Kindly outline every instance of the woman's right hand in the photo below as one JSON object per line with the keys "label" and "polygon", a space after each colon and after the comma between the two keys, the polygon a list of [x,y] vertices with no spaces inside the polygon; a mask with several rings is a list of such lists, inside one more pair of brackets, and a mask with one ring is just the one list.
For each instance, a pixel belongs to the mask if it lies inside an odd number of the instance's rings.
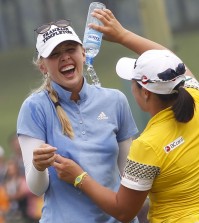
{"label": "woman's right hand", "polygon": [[95,17],[103,23],[103,25],[99,25],[93,24],[94,23],[89,24],[89,27],[103,33],[103,39],[104,39],[108,41],[118,43],[140,55],[143,53],[148,50],[155,49],[166,49],[165,47],[155,42],[140,36],[131,31],[128,30],[123,27],[115,17],[112,12],[108,9],[100,10],[102,9],[95,9],[91,16]]}
{"label": "woman's right hand", "polygon": [[118,43],[123,44],[124,38],[129,32],[128,30],[123,27],[115,17],[112,12],[108,9],[100,10],[102,9],[95,9],[91,16],[93,16],[100,20],[103,24],[103,26],[94,24],[93,23],[89,24],[89,27],[94,29],[103,33],[103,39],[105,39],[105,40]]}
{"label": "woman's right hand", "polygon": [[55,151],[56,153],[57,148],[53,147],[48,144],[43,144],[39,147],[34,149],[33,154],[33,164],[35,168],[39,171],[43,171],[54,163],[55,160],[57,155],[56,155]]}

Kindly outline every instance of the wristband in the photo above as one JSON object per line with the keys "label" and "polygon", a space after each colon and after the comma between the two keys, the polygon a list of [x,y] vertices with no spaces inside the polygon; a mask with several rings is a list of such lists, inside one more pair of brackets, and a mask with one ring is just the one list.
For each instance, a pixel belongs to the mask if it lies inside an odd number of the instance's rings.
{"label": "wristband", "polygon": [[87,172],[83,172],[83,173],[76,177],[74,184],[74,185],[76,188],[78,184],[81,183],[81,182],[86,174],[87,174]]}
{"label": "wristband", "polygon": [[76,186],[81,190],[83,183],[85,179],[88,175],[89,174],[87,174],[83,176],[81,182]]}

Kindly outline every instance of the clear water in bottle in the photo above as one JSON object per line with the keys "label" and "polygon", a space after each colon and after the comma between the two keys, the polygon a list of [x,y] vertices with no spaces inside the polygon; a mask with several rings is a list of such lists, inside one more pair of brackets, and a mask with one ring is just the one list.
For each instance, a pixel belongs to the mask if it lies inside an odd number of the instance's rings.
{"label": "clear water in bottle", "polygon": [[86,56],[89,57],[94,58],[98,53],[100,49],[102,37],[102,34],[94,30],[91,30],[91,29],[87,27],[85,33],[86,38],[84,39],[83,44],[83,45],[85,49]]}
{"label": "clear water in bottle", "polygon": [[101,86],[99,79],[97,75],[93,66],[93,62],[94,58],[98,53],[100,49],[101,45],[102,37],[102,33],[88,27],[88,24],[93,23],[98,25],[102,25],[102,23],[96,18],[91,15],[94,9],[103,9],[107,7],[102,3],[98,2],[92,2],[89,7],[87,18],[84,35],[83,42],[83,47],[85,48],[86,60],[86,64],[87,68],[86,73],[87,75],[90,79],[92,83],[93,84],[97,86]]}
{"label": "clear water in bottle", "polygon": [[94,65],[88,65],[87,68],[87,73],[89,76],[91,80],[92,84],[94,84],[96,86],[101,86],[101,84],[97,75],[93,66]]}
{"label": "clear water in bottle", "polygon": [[83,46],[84,46],[87,59],[87,63],[92,62],[94,61],[91,59],[90,61],[90,58],[93,58],[97,55],[100,49],[102,38],[102,33],[88,27],[88,24],[93,23],[98,25],[102,25],[102,23],[96,18],[91,15],[91,14],[96,8],[99,9],[103,9],[107,7],[102,3],[98,2],[92,2],[89,7],[87,18],[84,35],[83,42]]}

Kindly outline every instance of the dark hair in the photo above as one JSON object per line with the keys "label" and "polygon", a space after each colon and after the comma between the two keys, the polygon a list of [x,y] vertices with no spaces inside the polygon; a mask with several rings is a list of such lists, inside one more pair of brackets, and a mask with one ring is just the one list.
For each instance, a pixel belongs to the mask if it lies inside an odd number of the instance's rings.
{"label": "dark hair", "polygon": [[[174,102],[171,108],[174,114],[175,119],[179,122],[185,123],[190,121],[193,117],[195,108],[195,102],[193,98],[189,93],[183,86],[184,86],[184,81],[182,81],[173,89],[176,90],[176,93],[163,95],[164,94],[156,94],[161,100],[165,102],[174,101]],[[142,87],[137,81],[137,85],[139,88],[143,88]]]}
{"label": "dark hair", "polygon": [[141,90],[142,86],[143,85],[140,85],[136,80],[136,83],[139,89],[140,88]]}
{"label": "dark hair", "polygon": [[167,95],[163,95],[157,94],[160,99],[164,101],[170,101],[174,100],[174,102],[171,108],[174,114],[175,119],[179,122],[185,123],[190,121],[193,117],[195,108],[195,102],[193,98],[189,93],[183,86],[184,85],[184,81],[182,81],[173,89],[177,91],[178,92],[171,94]]}

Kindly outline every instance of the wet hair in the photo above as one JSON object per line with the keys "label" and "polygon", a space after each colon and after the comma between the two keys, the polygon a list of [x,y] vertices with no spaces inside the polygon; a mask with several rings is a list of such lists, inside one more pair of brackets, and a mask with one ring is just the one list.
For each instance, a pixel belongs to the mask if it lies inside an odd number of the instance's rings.
{"label": "wet hair", "polygon": [[[193,117],[195,108],[195,102],[193,98],[189,93],[183,86],[184,86],[184,80],[177,85],[176,85],[174,89],[176,92],[172,94],[165,94],[167,95],[160,94],[156,94],[162,102],[170,102],[174,101],[174,102],[171,107],[172,110],[174,114],[175,119],[179,122],[186,123],[190,121]],[[139,88],[143,88],[142,87],[138,82],[137,85]]]}
{"label": "wet hair", "polygon": [[[43,90],[47,90],[48,93],[50,98],[52,101],[55,107],[57,114],[58,117],[62,127],[62,133],[68,135],[71,140],[74,136],[74,132],[72,126],[66,113],[59,102],[59,99],[56,91],[52,88],[51,83],[51,79],[50,81],[49,75],[45,75],[44,73],[43,83],[39,88],[33,91],[34,92],[39,92]],[[42,59],[33,59],[33,64],[36,65],[37,68],[39,68],[39,66],[42,62]]]}

